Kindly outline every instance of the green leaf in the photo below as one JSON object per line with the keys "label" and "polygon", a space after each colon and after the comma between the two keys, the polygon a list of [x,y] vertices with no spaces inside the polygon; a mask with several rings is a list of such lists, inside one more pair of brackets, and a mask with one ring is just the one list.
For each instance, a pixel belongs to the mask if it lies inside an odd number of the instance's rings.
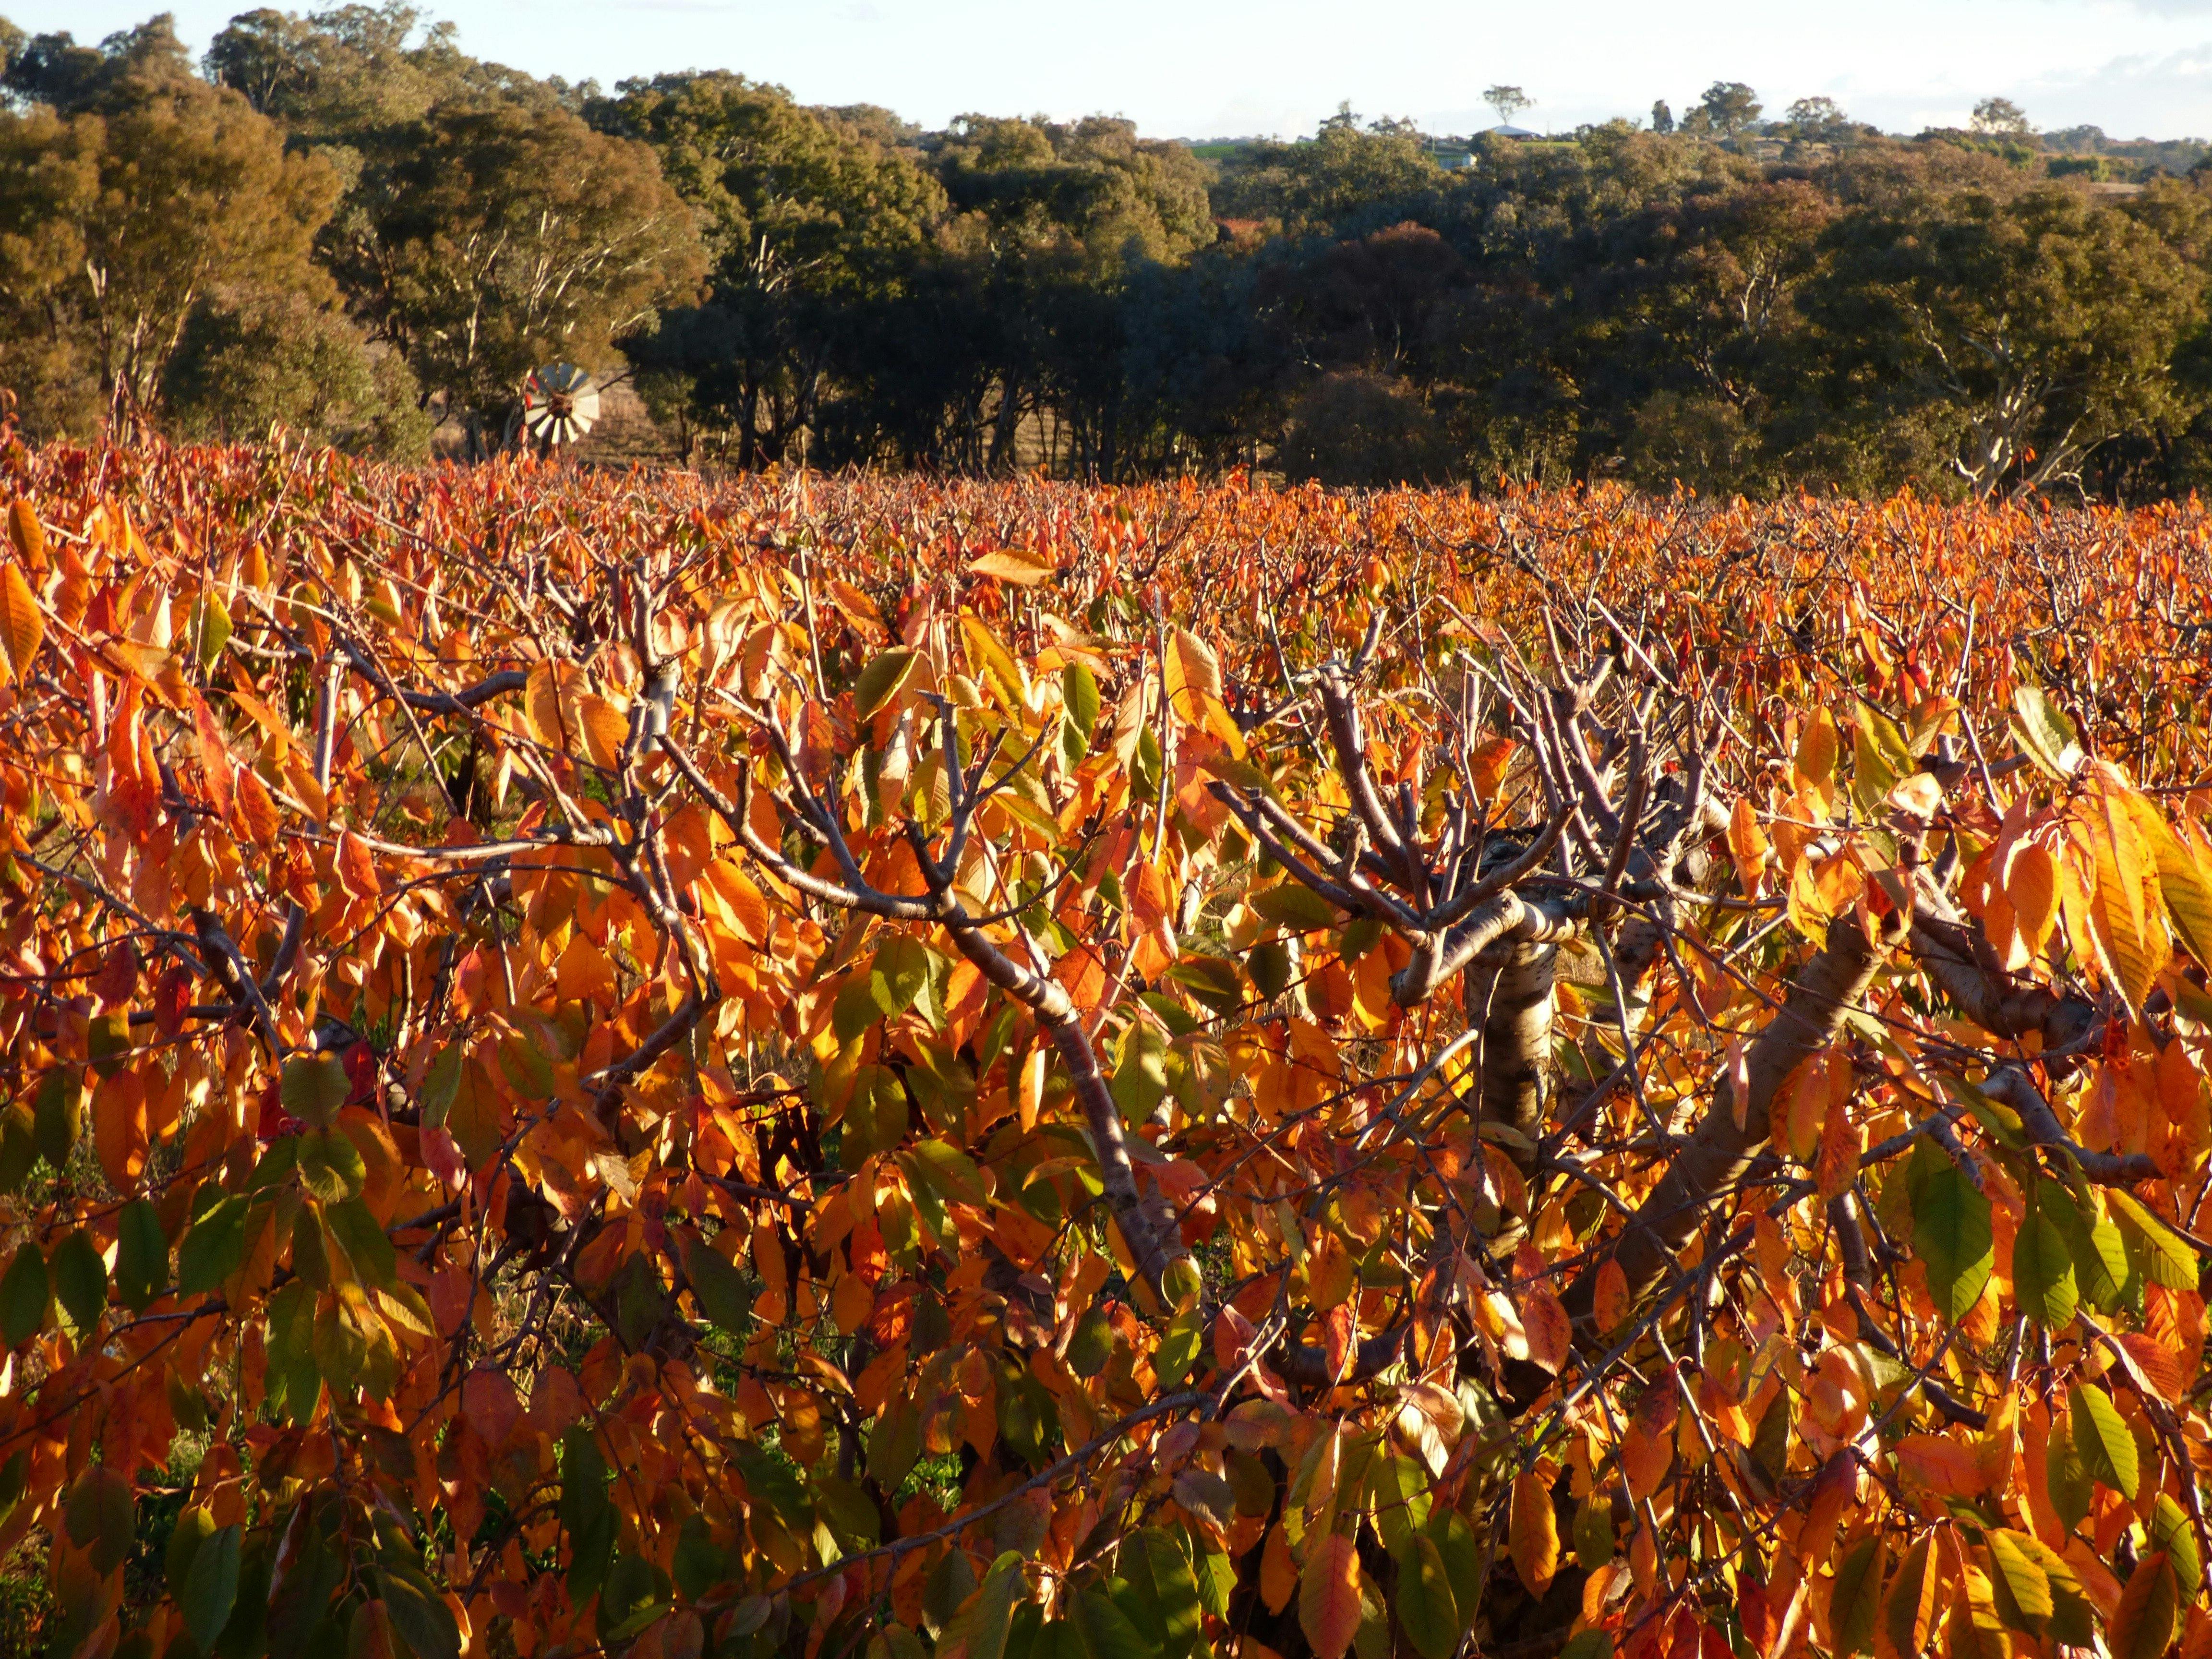
{"label": "green leaf", "polygon": [[817,1473],[814,1481],[817,1513],[839,1542],[849,1549],[873,1547],[880,1539],[881,1518],[874,1503],[857,1484],[825,1473]]}
{"label": "green leaf", "polygon": [[1917,769],[1909,742],[1901,728],[1887,714],[1862,697],[1854,723],[1854,795],[1863,807],[1870,807],[1887,794],[1899,780]]}
{"label": "green leaf", "polygon": [[1338,924],[1339,914],[1334,905],[1293,878],[1258,893],[1249,901],[1254,909],[1266,920],[1295,933],[1332,927]]}
{"label": "green leaf", "polygon": [[1152,1358],[1159,1388],[1170,1390],[1178,1386],[1197,1357],[1204,1342],[1206,1319],[1201,1310],[1195,1308],[1177,1316],[1170,1323]]}
{"label": "green leaf", "polygon": [[733,1336],[744,1338],[750,1325],[750,1310],[753,1293],[744,1275],[703,1238],[695,1236],[687,1244],[684,1257],[686,1273],[698,1308],[711,1322]]}
{"label": "green leaf", "polygon": [[2015,691],[2009,724],[2013,734],[2030,759],[2049,775],[2062,780],[2070,779],[2086,758],[2073,726],[2045,690],[2034,685],[2023,685]]}
{"label": "green leaf", "polygon": [[37,1333],[44,1323],[50,1294],[49,1280],[45,1262],[35,1243],[27,1240],[18,1249],[5,1274],[0,1276],[0,1334],[4,1334],[9,1347],[18,1346]]}
{"label": "green leaf", "polygon": [[897,694],[915,672],[921,660],[920,653],[902,648],[886,652],[872,659],[862,670],[854,687],[855,713],[863,720],[872,716]]}
{"label": "green leaf", "polygon": [[205,1505],[193,1505],[184,1510],[176,1518],[165,1553],[166,1580],[172,1595],[181,1601],[194,1559],[202,1543],[219,1530],[211,1511]]}
{"label": "green leaf", "polygon": [[979,1170],[971,1158],[939,1138],[920,1141],[914,1146],[908,1167],[927,1180],[945,1200],[981,1206],[988,1202]]}
{"label": "green leaf", "polygon": [[[191,611],[188,633],[194,644],[195,654],[204,672],[210,672],[233,634],[233,622],[219,592],[209,588]],[[210,1644],[204,1639],[199,1644],[204,1650]]]}
{"label": "green leaf", "polygon": [[1882,1541],[1878,1535],[1863,1539],[1846,1553],[1836,1569],[1831,1601],[1831,1622],[1836,1652],[1844,1655],[1871,1651],[1886,1563]]}
{"label": "green leaf", "polygon": [[404,1565],[386,1563],[379,1569],[386,1613],[394,1633],[405,1643],[416,1659],[459,1659],[460,1640],[457,1622],[445,1602],[420,1570]]}
{"label": "green leaf", "polygon": [[1432,1512],[1425,1531],[1438,1548],[1462,1620],[1470,1627],[1475,1620],[1483,1587],[1484,1564],[1481,1547],[1470,1524],[1461,1513],[1438,1505]]}
{"label": "green leaf", "polygon": [[2075,1267],[2081,1299],[2098,1309],[2108,1310],[2122,1306],[2131,1270],[2121,1231],[2086,1192],[2077,1195],[2053,1183],[2044,1183],[2038,1190],[2050,1195],[2043,1211],[2058,1225],[2066,1238],[2069,1256]]}
{"label": "green leaf", "polygon": [[118,1295],[125,1305],[134,1312],[144,1310],[167,1285],[170,1253],[157,1208],[149,1200],[141,1198],[125,1205],[118,1215],[118,1243],[114,1276]]}
{"label": "green leaf", "polygon": [[2181,1504],[2168,1493],[2159,1493],[2148,1526],[2151,1548],[2166,1551],[2172,1559],[2179,1583],[2191,1597],[2202,1581],[2202,1562],[2191,1520]]}
{"label": "green leaf", "polygon": [[228,1620],[237,1595],[240,1575],[242,1528],[234,1522],[203,1540],[194,1553],[178,1606],[186,1628],[203,1652],[210,1650]]}
{"label": "green leaf", "polygon": [[1395,1554],[1398,1567],[1395,1607],[1401,1626],[1424,1659],[1449,1659],[1458,1645],[1462,1633],[1460,1614],[1442,1556],[1434,1541],[1424,1533],[1411,1534],[1403,1549]]}
{"label": "green leaf", "polygon": [[850,1047],[884,1017],[876,991],[879,981],[872,967],[867,970],[855,970],[840,988],[832,1006],[832,1029],[842,1044]]}
{"label": "green leaf", "polygon": [[85,1230],[72,1231],[56,1248],[47,1264],[56,1296],[75,1328],[82,1334],[94,1330],[106,1308],[108,1279],[107,1269],[98,1248]]}
{"label": "green leaf", "polygon": [[2071,1565],[2032,1534],[2016,1533],[2012,1535],[2024,1552],[2032,1557],[2044,1572],[2050,1584],[2053,1609],[2046,1635],[2061,1646],[2087,1646],[2092,1641],[2095,1621],[2093,1608]]}
{"label": "green leaf", "polygon": [[2143,1248],[2144,1274],[2151,1282],[2169,1289],[2196,1290],[2201,1272],[2196,1252],[2173,1232],[2170,1227],[2128,1192],[2116,1187],[2107,1189],[2106,1199],[2125,1227]]}
{"label": "green leaf", "polygon": [[300,1134],[295,1163],[303,1188],[312,1195],[327,1206],[357,1196],[366,1182],[366,1165],[361,1152],[350,1138],[341,1132],[321,1133],[310,1131]]}
{"label": "green leaf", "polygon": [[884,1019],[895,1018],[910,1007],[929,982],[933,954],[923,942],[909,934],[893,933],[883,940],[875,951],[868,977],[872,997]]}
{"label": "green leaf", "polygon": [[75,1068],[58,1067],[44,1075],[33,1102],[33,1138],[40,1153],[58,1174],[66,1166],[78,1133],[82,1109],[82,1082]]}
{"label": "green leaf", "polygon": [[346,1253],[360,1278],[372,1285],[388,1287],[396,1281],[396,1253],[385,1230],[362,1200],[356,1199],[326,1206],[323,1217],[331,1235]]}
{"label": "green leaf", "polygon": [[1234,963],[1222,957],[1189,954],[1164,971],[1164,979],[1185,988],[1202,1005],[1218,1015],[1232,1015],[1246,1000],[1243,978]]}
{"label": "green leaf", "polygon": [[908,1397],[897,1397],[887,1401],[868,1439],[867,1471],[887,1492],[896,1491],[920,1456],[925,1425],[918,1404]]}
{"label": "green leaf", "polygon": [[134,1501],[130,1484],[123,1475],[102,1464],[88,1467],[70,1491],[64,1506],[64,1528],[71,1542],[88,1551],[94,1565],[102,1575],[116,1569],[130,1553],[134,1541]]}
{"label": "green leaf", "polygon": [[1074,1599],[1073,1621],[1088,1659],[1157,1659],[1157,1650],[1140,1633],[1115,1601],[1105,1591],[1095,1588],[1081,1590]]}
{"label": "green leaf", "polygon": [[2102,1389],[2075,1385],[2069,1389],[2072,1439],[2088,1475],[2131,1500],[2136,1497],[2139,1482],[2138,1449],[2134,1437],[2110,1397]]}
{"label": "green leaf", "polygon": [[1572,1526],[1572,1540],[1577,1563],[1585,1571],[1593,1572],[1613,1559],[1616,1547],[1610,1502],[1603,1492],[1594,1487],[1589,1496],[1578,1506]]}
{"label": "green leaf", "polygon": [[1955,1323],[1978,1302],[1994,1267],[1994,1250],[1990,1201],[1932,1140],[1923,1137],[1906,1170],[1912,1220],[1912,1251],[1925,1263],[1929,1290],[1939,1308]]}
{"label": "green leaf", "polygon": [[2013,1628],[2039,1636],[2053,1607],[2050,1578],[2016,1533],[2002,1528],[1990,1528],[1985,1536],[1994,1571],[1991,1580],[2001,1619]]}
{"label": "green leaf", "polygon": [[1194,1579],[1201,1606],[1214,1617],[1225,1619],[1230,1615],[1231,1600],[1237,1585],[1236,1565],[1226,1553],[1212,1552],[1194,1540],[1195,1549]]}
{"label": "green leaf", "polygon": [[425,1073],[419,1096],[423,1126],[433,1128],[443,1127],[460,1091],[466,1056],[465,1046],[458,1042],[443,1046]]}
{"label": "green leaf", "polygon": [[1015,1601],[1023,1588],[1023,1558],[1018,1552],[1001,1553],[987,1572],[968,1614],[966,1651],[970,1659],[1004,1659]]}
{"label": "green leaf", "polygon": [[306,1124],[317,1128],[327,1128],[351,1093],[351,1083],[342,1061],[331,1054],[301,1054],[285,1061],[280,1077],[280,1102],[286,1111]]}
{"label": "green leaf", "polygon": [[1159,1609],[1159,1621],[1166,1634],[1166,1645],[1160,1649],[1178,1659],[1197,1651],[1200,1633],[1206,1621],[1199,1602],[1199,1580],[1190,1569],[1190,1559],[1167,1526],[1146,1526],[1130,1540],[1137,1548],[1152,1589],[1152,1606]]}
{"label": "green leaf", "polygon": [[1068,720],[1080,735],[1087,741],[1093,730],[1102,705],[1099,690],[1095,678],[1086,666],[1079,663],[1071,665],[1062,674],[1062,687],[1064,704]]}
{"label": "green leaf", "polygon": [[2046,1491],[2054,1511],[2069,1533],[2088,1515],[2094,1498],[2094,1483],[2072,1435],[2051,1435],[2046,1449]]}
{"label": "green leaf", "polygon": [[786,1525],[794,1530],[811,1530],[814,1515],[800,1478],[788,1464],[771,1455],[766,1449],[751,1441],[738,1441],[732,1447],[732,1457],[752,1498],[766,1502]]}
{"label": "green leaf", "polygon": [[1611,1659],[1614,1646],[1612,1632],[1602,1628],[1583,1631],[1570,1639],[1560,1650],[1559,1659]]}
{"label": "green leaf", "polygon": [[0,1193],[13,1193],[20,1188],[39,1157],[39,1148],[34,1129],[34,1116],[28,1103],[18,1099],[0,1113]]}
{"label": "green leaf", "polygon": [[2058,1331],[2072,1325],[2079,1298],[2072,1257],[2061,1229],[2039,1203],[2031,1208],[2018,1230],[2014,1243],[2013,1275],[2021,1310],[2048,1330]]}

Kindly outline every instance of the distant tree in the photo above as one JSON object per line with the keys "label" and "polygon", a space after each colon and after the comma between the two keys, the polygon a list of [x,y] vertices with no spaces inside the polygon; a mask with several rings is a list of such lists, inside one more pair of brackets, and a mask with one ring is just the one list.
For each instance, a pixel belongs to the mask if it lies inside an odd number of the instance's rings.
{"label": "distant tree", "polygon": [[663,178],[653,151],[638,141],[598,132],[565,108],[478,96],[437,105],[421,118],[380,134],[367,151],[331,256],[374,337],[398,347],[429,393],[443,393],[478,453],[498,441],[492,416],[511,411],[522,380],[537,363],[565,357],[598,367],[615,352],[615,341],[648,323],[659,305],[690,301],[706,267],[692,212]]}
{"label": "distant tree", "polygon": [[1316,481],[1327,485],[1365,487],[1440,482],[1449,474],[1449,464],[1442,431],[1432,415],[1407,383],[1368,371],[1346,369],[1323,377],[1295,404],[1278,459],[1289,479]]}
{"label": "distant tree", "polygon": [[175,33],[173,18],[166,12],[137,27],[110,34],[97,47],[78,45],[68,32],[44,33],[27,39],[11,24],[5,25],[6,68],[0,79],[9,91],[25,102],[48,105],[65,116],[138,107],[156,90],[188,94],[196,83],[187,52]]}
{"label": "distant tree", "polygon": [[1703,94],[1699,106],[1713,130],[1726,137],[1736,137],[1757,122],[1763,109],[1753,89],[1744,82],[1716,82]]}
{"label": "distant tree", "polygon": [[40,37],[9,66],[21,95],[43,94],[28,111],[0,112],[0,374],[19,387],[33,430],[83,430],[95,410],[117,396],[144,410],[156,407],[165,368],[194,312],[210,294],[300,293],[322,302],[332,290],[312,259],[313,240],[338,197],[338,179],[318,159],[286,153],[283,133],[235,94],[197,78],[164,17],[94,49],[76,48],[66,35]]}
{"label": "distant tree", "polygon": [[1670,106],[1664,99],[1656,100],[1652,106],[1650,118],[1650,130],[1656,134],[1672,134],[1675,129],[1675,121]]}
{"label": "distant tree", "polygon": [[2023,110],[2011,100],[2000,97],[1987,97],[1978,102],[1971,117],[1971,125],[1973,131],[1995,136],[2026,137],[2033,131]]}
{"label": "distant tree", "polygon": [[316,442],[404,462],[427,454],[433,422],[422,408],[416,379],[395,352],[374,349],[338,310],[317,305],[300,293],[211,299],[197,308],[164,372],[165,402],[174,425],[186,436],[234,441],[258,440],[277,425]]}
{"label": "distant tree", "polygon": [[1484,101],[1498,114],[1499,125],[1511,125],[1515,115],[1531,106],[1533,101],[1519,86],[1500,83],[1487,88],[1482,94]]}
{"label": "distant tree", "polygon": [[1358,217],[1370,225],[1391,223],[1437,211],[1441,192],[1449,179],[1419,139],[1405,135],[1382,135],[1325,123],[1314,141],[1289,144],[1263,143],[1254,144],[1227,165],[1210,191],[1212,211],[1221,216],[1279,222],[1288,230],[1329,229]]}
{"label": "distant tree", "polygon": [[711,262],[709,296],[699,308],[672,308],[629,348],[651,376],[649,389],[682,426],[727,435],[729,459],[748,467],[776,460],[817,418],[820,391],[854,307],[884,298],[926,254],[928,239],[949,211],[946,194],[915,155],[896,150],[836,112],[798,106],[783,89],[718,71],[626,82],[588,112],[600,129],[645,142],[659,159],[665,176],[696,213]]}
{"label": "distant tree", "polygon": [[2078,481],[2086,459],[2120,433],[2172,429],[2189,416],[2170,369],[2178,349],[2203,318],[2206,277],[2147,224],[2061,186],[2040,186],[2004,200],[1976,191],[1953,198],[1927,195],[1850,215],[1830,233],[1831,258],[1799,299],[1825,331],[1844,380],[1862,403],[1940,411],[1948,437],[1943,462],[1977,498]]}
{"label": "distant tree", "polygon": [[470,91],[475,62],[459,51],[451,24],[425,24],[416,8],[389,0],[383,5],[348,4],[303,16],[264,8],[240,14],[216,37],[202,63],[207,77],[240,90],[258,108],[308,141],[361,144],[376,131],[422,117],[436,100]]}
{"label": "distant tree", "polygon": [[1854,124],[1834,99],[1822,94],[1796,100],[1788,107],[1785,118],[1798,137],[1820,142],[1832,142],[1849,134]]}

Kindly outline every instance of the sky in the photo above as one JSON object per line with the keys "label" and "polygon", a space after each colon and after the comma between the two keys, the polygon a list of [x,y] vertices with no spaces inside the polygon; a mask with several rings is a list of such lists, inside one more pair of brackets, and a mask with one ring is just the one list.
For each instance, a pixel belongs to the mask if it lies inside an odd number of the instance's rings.
{"label": "sky", "polygon": [[[1662,96],[1680,113],[1716,78],[1751,83],[1774,116],[1796,98],[1821,94],[1892,132],[1963,123],[1979,97],[2008,96],[2044,129],[2094,122],[2114,137],[2212,136],[2212,0],[435,0],[426,9],[457,26],[464,50],[537,74],[601,82],[682,68],[726,69],[784,85],[805,103],[877,103],[933,128],[963,112],[1126,115],[1147,136],[1193,137],[1304,134],[1344,101],[1364,117],[1412,116],[1431,131],[1466,131],[1493,123],[1480,95],[1493,82],[1517,83],[1535,101],[1517,124],[1547,131],[1647,112]],[[143,20],[155,6],[98,0],[10,0],[5,14],[30,32],[67,29],[86,42]],[[198,50],[241,4],[171,0],[181,35]]]}

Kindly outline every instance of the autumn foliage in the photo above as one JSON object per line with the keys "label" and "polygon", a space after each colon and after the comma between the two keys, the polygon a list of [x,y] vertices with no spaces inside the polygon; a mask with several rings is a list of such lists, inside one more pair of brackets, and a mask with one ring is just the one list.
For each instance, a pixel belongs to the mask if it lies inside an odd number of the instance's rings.
{"label": "autumn foliage", "polygon": [[66,1656],[1030,1656],[1480,1654],[1637,1659],[2208,1653],[2202,1203],[2212,1147],[2212,740],[2205,712],[2212,523],[2201,514],[1650,501],[1607,490],[1501,496],[595,476],[546,467],[386,472],[318,453],[9,446],[0,613],[0,1543],[34,1586],[44,1650]]}

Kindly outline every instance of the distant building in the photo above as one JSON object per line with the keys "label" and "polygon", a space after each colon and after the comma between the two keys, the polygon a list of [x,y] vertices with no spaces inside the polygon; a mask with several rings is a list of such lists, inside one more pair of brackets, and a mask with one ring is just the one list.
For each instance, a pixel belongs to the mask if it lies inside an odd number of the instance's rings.
{"label": "distant building", "polygon": [[1486,131],[1486,136],[1497,137],[1523,140],[1539,138],[1545,136],[1533,131],[1506,124],[1501,124]]}

